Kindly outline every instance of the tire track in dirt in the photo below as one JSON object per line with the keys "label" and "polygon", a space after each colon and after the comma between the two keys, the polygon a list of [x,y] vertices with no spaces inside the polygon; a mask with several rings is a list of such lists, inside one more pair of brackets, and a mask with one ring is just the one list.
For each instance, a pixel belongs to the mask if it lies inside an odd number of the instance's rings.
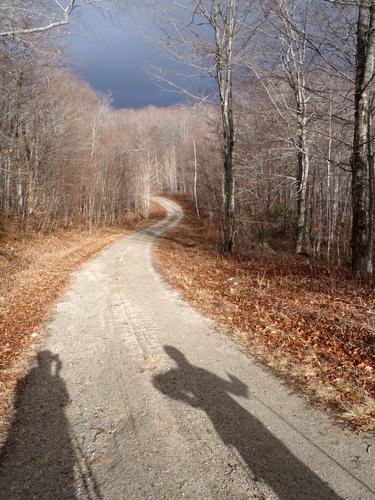
{"label": "tire track in dirt", "polygon": [[131,500],[170,499],[223,499],[244,500],[249,498],[284,499],[373,499],[375,486],[373,470],[373,439],[368,436],[357,436],[333,426],[326,416],[306,406],[305,402],[240,350],[238,346],[218,331],[217,325],[186,304],[155,270],[152,261],[152,248],[156,240],[178,223],[182,216],[182,210],[172,200],[159,199],[169,214],[165,220],[118,242],[95,258],[77,273],[71,287],[57,306],[48,328],[49,333],[19,395],[15,420],[0,465],[0,499],[12,500],[34,498]]}

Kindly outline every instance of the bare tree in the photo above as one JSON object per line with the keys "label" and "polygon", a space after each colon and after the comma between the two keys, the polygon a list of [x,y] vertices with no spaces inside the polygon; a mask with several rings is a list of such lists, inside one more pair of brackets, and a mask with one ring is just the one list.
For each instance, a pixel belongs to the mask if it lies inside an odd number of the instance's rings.
{"label": "bare tree", "polygon": [[[302,253],[306,229],[308,185],[311,159],[310,148],[311,139],[310,123],[316,111],[315,107],[312,102],[311,83],[309,79],[309,69],[312,64],[313,54],[308,45],[306,36],[307,24],[311,22],[309,18],[310,0],[303,1],[297,0],[273,0],[265,5],[261,4],[264,14],[267,18],[267,26],[263,33],[263,45],[258,54],[258,64],[252,59],[244,63],[255,73],[274,107],[275,116],[277,120],[281,121],[288,130],[290,135],[286,140],[292,142],[297,154],[297,165],[295,178],[297,215],[296,221],[295,253]],[[272,72],[264,63],[262,55],[266,52],[273,63]]]}
{"label": "bare tree", "polygon": [[56,0],[51,0],[47,6],[41,2],[36,1],[32,2],[28,1],[24,2],[20,1],[16,2],[3,2],[0,8],[2,15],[2,25],[6,25],[7,29],[0,30],[0,37],[15,37],[21,35],[26,35],[46,32],[51,30],[68,24],[70,19],[71,14],[76,6],[77,0],[68,0],[65,5]]}
{"label": "bare tree", "polygon": [[352,193],[353,213],[352,246],[353,251],[352,260],[353,276],[365,278],[373,274],[373,217],[372,194],[374,178],[374,171],[373,155],[371,147],[371,89],[370,85],[374,76],[375,40],[375,2],[371,0],[360,0],[358,7],[356,57],[355,78],[355,93],[354,106],[355,111],[352,168]]}
{"label": "bare tree", "polygon": [[[295,250],[297,254],[302,253],[306,222],[307,200],[307,191],[310,166],[310,158],[308,132],[308,125],[310,120],[309,103],[311,96],[308,91],[306,79],[307,53],[306,38],[302,35],[305,30],[304,25],[309,2],[305,6],[305,16],[296,10],[298,2],[294,1],[286,5],[283,0],[279,0],[275,2],[276,11],[281,21],[282,54],[281,59],[283,71],[285,78],[293,92],[295,103],[295,117],[297,121],[297,139],[295,143],[298,158],[297,181],[297,214],[296,243]],[[296,29],[297,22],[300,21],[300,26]],[[299,21],[298,17],[303,17]]]}
{"label": "bare tree", "polygon": [[[163,24],[162,28],[166,36],[162,43],[167,53],[187,63],[197,71],[200,75],[204,74],[213,77],[215,81],[219,100],[221,127],[221,139],[223,162],[223,250],[228,253],[232,253],[235,233],[235,178],[234,165],[235,125],[233,104],[234,76],[235,69],[252,37],[255,30],[250,24],[251,2],[239,0],[192,0],[186,3],[174,2],[174,7],[179,9],[171,11],[167,9],[163,10]],[[173,87],[177,85],[172,82]]]}

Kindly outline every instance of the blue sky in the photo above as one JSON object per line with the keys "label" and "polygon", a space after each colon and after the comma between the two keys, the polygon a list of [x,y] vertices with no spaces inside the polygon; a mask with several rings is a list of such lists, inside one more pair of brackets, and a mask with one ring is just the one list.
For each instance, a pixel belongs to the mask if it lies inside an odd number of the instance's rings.
{"label": "blue sky", "polygon": [[[135,19],[132,15],[115,13],[112,21],[105,15],[95,8],[82,4],[74,14],[69,29],[70,34],[65,40],[67,58],[71,61],[71,65],[74,71],[87,81],[96,89],[102,92],[110,92],[113,97],[113,106],[117,108],[125,107],[140,108],[150,105],[163,106],[185,102],[185,97],[182,93],[167,92],[158,85],[150,75],[148,67],[153,66],[171,72],[181,73],[181,65],[169,60],[155,45],[140,34],[140,30]],[[141,18],[143,15],[142,29],[152,36],[156,38],[156,30],[152,24],[152,13],[142,11]]]}

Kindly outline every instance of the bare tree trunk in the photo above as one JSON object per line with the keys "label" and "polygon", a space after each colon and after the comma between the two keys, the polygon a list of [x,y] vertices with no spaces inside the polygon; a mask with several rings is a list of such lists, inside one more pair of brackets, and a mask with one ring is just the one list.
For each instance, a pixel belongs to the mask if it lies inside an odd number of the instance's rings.
{"label": "bare tree trunk", "polygon": [[373,237],[371,226],[370,179],[371,165],[369,161],[370,135],[370,104],[369,87],[372,77],[374,65],[375,43],[375,4],[374,0],[361,0],[359,6],[357,29],[356,68],[355,83],[355,113],[352,168],[352,208],[353,212],[352,235],[352,272],[354,277],[361,278],[367,278],[372,275],[373,269],[372,257]]}
{"label": "bare tree trunk", "polygon": [[213,25],[215,32],[216,58],[216,78],[220,97],[221,113],[221,117],[223,129],[223,155],[224,177],[224,223],[223,246],[224,252],[229,253],[233,252],[233,248],[235,229],[235,192],[233,167],[234,130],[233,111],[233,100],[232,96],[233,88],[233,42],[235,27],[235,21],[238,9],[238,0],[228,0],[228,5],[227,16],[224,27],[224,36],[221,36],[220,29],[216,21],[217,17],[220,12],[220,2],[215,0],[214,5],[215,12]]}
{"label": "bare tree trunk", "polygon": [[193,192],[197,217],[199,220],[200,216],[199,207],[198,201],[197,190],[197,161],[196,142],[194,136],[193,138],[193,142],[194,162],[194,173],[193,188]]}
{"label": "bare tree trunk", "polygon": [[332,193],[332,172],[331,165],[332,143],[332,99],[330,93],[329,116],[329,133],[328,146],[327,169],[327,203],[326,207],[327,227],[327,243],[326,256],[329,263],[331,256],[331,248],[333,237],[334,224],[333,223],[333,202],[334,204]]}
{"label": "bare tree trunk", "polygon": [[226,112],[223,118],[227,123],[227,129],[224,133],[224,173],[224,252],[231,253],[233,249],[234,236],[235,232],[235,187],[233,171],[233,157],[234,133],[232,119],[232,109],[230,112]]}
{"label": "bare tree trunk", "polygon": [[[272,100],[280,113],[278,102],[284,102],[283,105],[296,121],[297,129],[295,144],[297,151],[296,199],[297,211],[295,242],[295,253],[300,254],[303,250],[304,239],[307,234],[306,230],[307,214],[307,191],[309,178],[310,160],[309,144],[311,140],[309,132],[309,123],[314,111],[309,109],[308,103],[311,98],[311,94],[306,83],[306,78],[308,65],[307,38],[305,34],[307,28],[306,23],[309,1],[304,4],[305,14],[300,18],[298,11],[299,1],[286,2],[279,0],[274,1],[275,12],[279,19],[277,28],[281,39],[281,46],[279,54],[284,79],[294,94],[295,104],[295,109],[291,108],[283,99]],[[312,241],[309,236],[309,246]],[[267,90],[268,96],[271,93]]]}
{"label": "bare tree trunk", "polygon": [[296,253],[298,254],[302,253],[304,235],[305,231],[306,219],[307,195],[307,188],[309,173],[309,156],[306,138],[306,131],[303,125],[301,127],[299,139],[298,165],[297,186],[297,220],[296,243]]}
{"label": "bare tree trunk", "polygon": [[369,216],[368,229],[369,233],[368,252],[368,257],[370,261],[371,271],[373,270],[373,263],[374,237],[374,228],[375,194],[375,173],[374,154],[372,145],[373,141],[373,133],[372,129],[373,125],[373,121],[372,117],[374,100],[374,94],[371,100],[371,108],[368,123],[368,166],[369,170],[368,174],[369,182]]}

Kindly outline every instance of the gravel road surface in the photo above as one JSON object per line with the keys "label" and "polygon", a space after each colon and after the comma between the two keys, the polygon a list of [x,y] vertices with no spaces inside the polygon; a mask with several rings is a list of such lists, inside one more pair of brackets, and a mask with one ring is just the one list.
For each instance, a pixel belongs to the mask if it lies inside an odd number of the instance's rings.
{"label": "gravel road surface", "polygon": [[165,220],[123,239],[104,251],[75,274],[72,285],[53,312],[46,336],[33,367],[19,392],[15,420],[1,458],[0,499],[103,499],[107,500],[214,499],[375,499],[375,446],[372,438],[342,430],[271,374],[222,333],[216,324],[190,306],[163,280],[153,266],[152,248],[156,240],[178,223],[182,216],[181,209],[173,201],[158,199],[169,213]]}

